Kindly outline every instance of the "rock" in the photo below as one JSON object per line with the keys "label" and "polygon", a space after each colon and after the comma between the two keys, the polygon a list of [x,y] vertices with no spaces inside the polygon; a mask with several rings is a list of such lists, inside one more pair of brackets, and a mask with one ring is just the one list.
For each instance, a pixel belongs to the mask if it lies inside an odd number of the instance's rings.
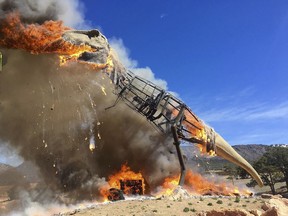
{"label": "rock", "polygon": [[266,202],[260,207],[265,211],[266,211],[271,208],[270,204]]}
{"label": "rock", "polygon": [[[271,207],[268,211],[271,209],[271,213],[269,214],[273,215],[273,212],[276,211],[277,213],[277,215],[282,216],[287,216],[288,214],[288,200],[284,198],[274,198],[269,200],[269,204]],[[273,208],[275,209],[272,209]]]}
{"label": "rock", "polygon": [[183,199],[187,199],[191,197],[187,191],[180,186],[176,187],[178,188],[175,188],[171,195],[162,195],[162,196],[157,198],[156,200],[164,200],[162,199],[170,200],[179,201]]}
{"label": "rock", "polygon": [[261,216],[262,212],[259,210],[251,210],[250,213],[255,216]]}
{"label": "rock", "polygon": [[273,198],[269,200],[270,201],[264,203],[261,208],[265,211],[261,216],[287,216],[288,214],[288,200],[284,198],[276,197],[278,196],[273,196]]}
{"label": "rock", "polygon": [[271,194],[261,194],[261,198],[266,199],[270,199],[274,196]]}
{"label": "rock", "polygon": [[[279,215],[277,210],[273,205],[273,207],[264,212],[261,216],[281,216],[280,213]],[[284,214],[283,216],[285,216]]]}
{"label": "rock", "polygon": [[78,212],[75,210],[71,212],[70,211],[69,215],[74,215]]}
{"label": "rock", "polygon": [[190,198],[190,196],[188,192],[180,186],[178,186],[173,192],[173,196],[174,200],[177,200]]}

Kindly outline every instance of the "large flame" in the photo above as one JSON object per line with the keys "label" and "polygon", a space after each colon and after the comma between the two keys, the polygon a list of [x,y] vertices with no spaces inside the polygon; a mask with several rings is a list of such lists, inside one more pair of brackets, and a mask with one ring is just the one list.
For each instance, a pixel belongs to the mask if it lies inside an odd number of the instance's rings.
{"label": "large flame", "polygon": [[[205,124],[200,120],[195,115],[190,112],[186,111],[184,111],[185,119],[185,121],[183,121],[183,124],[188,131],[190,132],[193,137],[197,138],[203,142],[205,144],[197,144],[197,148],[198,147],[200,152],[204,154],[207,154],[211,156],[215,156],[216,154],[216,152],[212,150],[211,150],[208,152],[206,152],[206,146],[209,140],[207,139],[209,139],[205,129]],[[176,117],[178,116],[179,112],[177,109],[173,109],[172,112],[173,116]]]}
{"label": "large flame", "polygon": [[[0,33],[0,46],[3,47],[13,49],[21,49],[34,54],[50,53],[54,53],[59,54],[60,67],[64,65],[68,62],[74,61],[78,61],[78,58],[85,52],[95,52],[96,50],[90,46],[85,44],[77,45],[71,43],[66,41],[62,37],[63,33],[71,29],[71,28],[64,26],[62,21],[46,21],[42,24],[26,24],[22,23],[19,14],[15,12],[11,12],[13,13],[8,14],[5,19],[1,20]],[[111,71],[114,66],[112,61],[111,56],[108,56],[107,63],[103,64],[98,64],[89,62],[79,61],[79,62],[87,64],[96,70],[107,68]]]}
{"label": "large flame", "polygon": [[[219,182],[208,179],[198,173],[193,172],[192,170],[188,170],[185,178],[185,182],[183,188],[191,195],[216,195],[233,196],[238,195],[249,196],[253,193],[247,189],[242,189],[232,184],[224,182],[219,183]],[[125,164],[121,166],[121,170],[113,175],[109,176],[108,185],[106,185],[99,190],[105,200],[107,201],[108,192],[109,188],[114,188],[121,189],[120,181],[135,180],[142,180],[143,184],[143,192],[145,189],[145,187],[143,175],[140,172],[138,173],[133,172],[130,167]],[[176,176],[171,176],[164,179],[160,187],[157,188],[157,192],[152,192],[153,195],[158,196],[169,196],[173,195],[175,191],[178,186],[180,175],[174,175]],[[126,194],[129,194],[129,188],[124,188],[123,192]]]}
{"label": "large flame", "polygon": [[139,179],[142,183],[142,189],[144,194],[145,192],[145,184],[144,179],[141,173],[139,172],[137,173],[132,171],[130,167],[126,164],[123,164],[120,171],[114,174],[109,176],[108,180],[108,184],[109,186],[108,188],[106,184],[102,189],[101,187],[100,191],[101,195],[107,200],[107,196],[109,195],[108,189],[109,190],[109,187],[112,188],[122,189],[124,193],[126,194],[130,194],[130,188],[124,185],[124,189],[122,185],[122,188],[121,187],[121,183],[119,182],[124,181],[122,182],[134,180],[139,181]]}
{"label": "large flame", "polygon": [[18,13],[13,12],[7,15],[6,19],[2,20],[0,31],[1,38],[0,39],[0,46],[8,48],[22,49],[27,51],[33,54],[50,53],[55,53],[63,55],[70,55],[87,51],[94,51],[90,46],[84,45],[77,46],[63,40],[61,35],[66,31],[71,29],[63,25],[62,21],[47,21],[42,24],[23,24]]}
{"label": "large flame", "polygon": [[[240,189],[237,187],[231,184],[222,182],[223,183],[218,183],[215,181],[209,180],[197,173],[195,173],[191,170],[188,170],[185,179],[184,187],[192,196],[192,194],[201,195],[227,195],[225,196],[242,195],[247,196],[252,194],[252,192],[246,189]],[[162,182],[161,191],[157,193],[158,196],[165,195],[166,196],[172,195],[175,190],[178,186],[178,182],[181,175],[178,175],[174,176],[165,178],[163,184]]]}

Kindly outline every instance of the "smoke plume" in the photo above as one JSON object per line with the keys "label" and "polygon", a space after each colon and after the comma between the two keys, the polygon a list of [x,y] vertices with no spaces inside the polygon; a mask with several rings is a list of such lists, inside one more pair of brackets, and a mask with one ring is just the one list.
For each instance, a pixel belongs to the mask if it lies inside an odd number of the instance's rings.
{"label": "smoke plume", "polygon": [[9,13],[14,12],[18,12],[23,22],[30,23],[36,23],[41,24],[45,21],[50,20],[62,20],[67,26],[76,27],[81,27],[85,26],[85,22],[84,17],[82,12],[83,10],[83,5],[77,0],[60,0],[62,1],[54,0],[0,0],[0,18],[2,18]]}
{"label": "smoke plume", "polygon": [[[58,56],[54,54],[48,54],[32,55],[24,51],[1,49],[6,62],[0,75],[0,135],[1,145],[5,143],[16,149],[24,160],[31,161],[38,167],[44,180],[51,190],[69,193],[73,199],[87,199],[96,197],[99,187],[104,184],[108,176],[118,171],[123,163],[127,163],[133,171],[141,172],[148,184],[152,189],[159,185],[165,177],[178,171],[178,162],[174,154],[170,153],[173,147],[171,139],[158,132],[146,119],[130,109],[123,103],[119,103],[115,108],[105,111],[105,108],[113,104],[117,97],[112,92],[114,87],[109,78],[99,68],[98,72],[86,65],[73,62],[65,66],[59,66]],[[6,18],[12,12],[17,12],[23,24],[22,29],[27,24],[34,23],[41,24],[48,20],[63,20],[67,25],[74,26],[84,22],[79,1],[33,0],[0,0],[0,21]],[[109,50],[97,48],[98,53],[105,52],[104,56],[108,55]],[[123,69],[120,63],[114,62],[119,70]],[[17,48],[14,43],[8,43],[10,47]],[[92,153],[89,147],[95,147]],[[88,35],[89,38],[95,35]]]}
{"label": "smoke plume", "polygon": [[115,50],[117,54],[116,54],[118,58],[124,66],[130,70],[135,74],[148,80],[166,90],[168,89],[166,81],[162,79],[156,78],[155,75],[151,69],[152,68],[146,67],[142,68],[138,66],[138,62],[135,60],[129,57],[130,52],[129,51],[125,46],[122,39],[119,39],[113,38],[109,40],[111,47]]}
{"label": "smoke plume", "polygon": [[[97,188],[91,189],[91,180],[109,176],[120,169],[120,165],[126,162],[134,171],[141,171],[149,184],[152,188],[158,185],[163,178],[178,170],[178,164],[174,154],[168,152],[173,148],[171,140],[158,132],[143,117],[129,109],[125,105],[120,103],[115,108],[105,111],[105,108],[112,104],[117,97],[112,94],[113,86],[108,77],[101,72],[97,72],[82,64],[75,63],[61,68],[58,64],[58,59],[56,55],[32,55],[23,51],[7,50],[1,50],[8,59],[7,63],[0,75],[0,138],[5,142],[19,150],[21,156],[26,160],[34,162],[40,169],[42,175],[47,184],[54,190],[64,191],[73,194],[74,197],[82,199],[97,195]],[[95,150],[91,153],[89,146],[92,141],[95,145]],[[85,185],[89,185],[86,190]]]}

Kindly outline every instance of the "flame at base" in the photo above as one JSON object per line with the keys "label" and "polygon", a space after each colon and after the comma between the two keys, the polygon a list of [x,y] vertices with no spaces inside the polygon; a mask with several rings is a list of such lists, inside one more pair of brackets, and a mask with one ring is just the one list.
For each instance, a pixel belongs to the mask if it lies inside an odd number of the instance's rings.
{"label": "flame at base", "polygon": [[[204,178],[203,176],[190,170],[188,170],[185,178],[185,182],[183,188],[186,189],[189,194],[198,195],[222,195],[229,196],[238,195],[249,196],[254,193],[246,189],[240,189],[237,187],[231,184],[224,183],[217,183]],[[180,177],[180,175],[176,175],[178,176],[169,177],[165,178],[165,179],[161,187],[161,190],[156,193],[156,196],[163,196],[161,195],[168,196],[173,195],[173,193],[178,186],[178,182]]]}
{"label": "flame at base", "polygon": [[140,183],[141,185],[141,194],[144,194],[145,192],[145,184],[144,179],[141,173],[140,172],[138,173],[133,172],[130,167],[126,164],[124,164],[121,166],[121,170],[113,175],[111,175],[109,176],[108,185],[103,186],[105,187],[100,188],[100,193],[104,198],[105,201],[109,200],[107,198],[109,194],[109,189],[112,188],[121,189],[126,194],[131,194],[131,187],[128,186],[130,185],[122,184],[121,186],[121,183],[129,181],[136,181]]}
{"label": "flame at base", "polygon": [[[217,183],[216,181],[210,180],[206,178],[198,173],[194,173],[192,170],[188,170],[186,174],[185,181],[183,188],[187,191],[189,195],[216,195],[233,196],[238,195],[247,196],[251,196],[252,192],[247,189],[241,189],[231,184],[225,182]],[[113,175],[109,176],[108,184],[100,189],[100,193],[106,202],[109,194],[109,189],[112,188],[122,189],[125,194],[129,194],[129,187],[125,188],[121,187],[121,181],[137,180],[137,181],[141,180],[143,183],[143,191],[145,191],[144,179],[141,173],[137,173],[133,172],[127,164],[123,164],[120,171]],[[157,197],[162,196],[173,196],[175,190],[179,187],[178,183],[179,181],[180,175],[166,177],[161,185],[161,186],[156,188],[157,192],[152,193],[152,195]]]}

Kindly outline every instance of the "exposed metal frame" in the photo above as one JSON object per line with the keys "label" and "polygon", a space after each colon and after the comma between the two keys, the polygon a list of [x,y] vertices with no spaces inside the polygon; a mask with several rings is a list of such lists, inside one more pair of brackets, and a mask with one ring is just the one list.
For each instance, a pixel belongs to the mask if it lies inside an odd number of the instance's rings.
{"label": "exposed metal frame", "polygon": [[147,118],[151,123],[155,125],[158,130],[162,132],[173,136],[174,141],[181,170],[181,174],[179,182],[179,186],[184,184],[186,171],[185,164],[181,151],[180,144],[182,140],[192,143],[202,144],[206,146],[206,151],[215,150],[215,134],[213,129],[208,129],[204,128],[206,136],[208,137],[204,138],[198,135],[203,133],[203,124],[185,103],[168,92],[149,81],[141,77],[137,76],[130,71],[127,71],[122,74],[113,74],[113,81],[116,87],[115,92],[118,96],[114,104],[106,109],[109,109],[115,106],[122,99],[129,107]]}

